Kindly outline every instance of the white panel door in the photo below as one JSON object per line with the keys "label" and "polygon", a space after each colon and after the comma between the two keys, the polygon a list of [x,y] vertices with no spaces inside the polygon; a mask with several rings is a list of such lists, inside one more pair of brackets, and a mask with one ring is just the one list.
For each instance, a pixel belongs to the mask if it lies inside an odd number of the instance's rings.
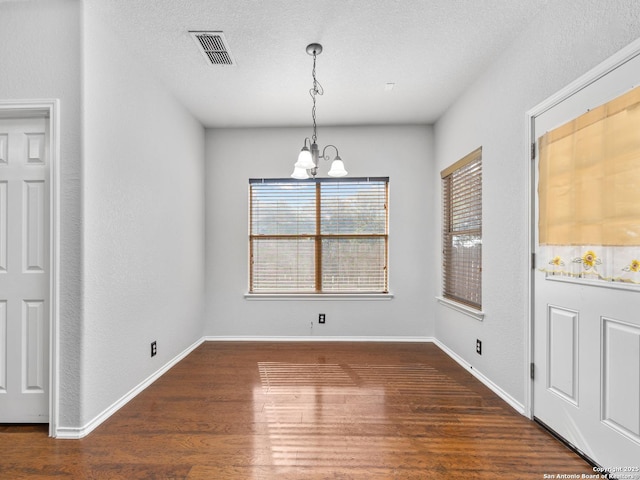
{"label": "white panel door", "polygon": [[48,423],[49,401],[49,205],[47,124],[44,118],[19,118],[15,119],[0,119],[0,423]]}
{"label": "white panel door", "polygon": [[[613,288],[605,283],[599,285],[548,277],[541,271],[551,259],[542,257],[538,250],[534,278],[534,352],[533,413],[535,418],[547,425],[575,447],[603,467],[629,469],[620,473],[640,480],[640,291]],[[534,136],[536,140],[546,132],[622,94],[640,82],[640,57],[636,57],[573,95],[548,111],[534,118]],[[539,247],[537,240],[538,211],[536,197],[535,220],[535,245]],[[536,173],[535,191],[537,192],[537,157],[534,169]]]}

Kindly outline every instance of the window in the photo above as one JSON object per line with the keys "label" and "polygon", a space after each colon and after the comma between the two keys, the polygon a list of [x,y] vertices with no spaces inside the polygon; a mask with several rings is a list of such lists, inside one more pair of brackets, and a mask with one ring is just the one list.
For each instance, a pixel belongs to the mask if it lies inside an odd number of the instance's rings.
{"label": "window", "polygon": [[472,307],[480,311],[482,295],[481,287],[482,261],[482,149],[480,148],[441,172],[443,197],[443,297]]}
{"label": "window", "polygon": [[249,238],[250,258],[249,293],[388,293],[388,178],[315,179],[308,180],[270,179],[250,179],[250,207]]}
{"label": "window", "polygon": [[539,138],[538,221],[538,252],[543,262],[540,269],[549,278],[556,276],[574,279],[609,283],[610,288],[640,287],[640,203],[638,199],[638,186],[640,177],[640,86],[610,101],[591,109],[574,119],[546,133]]}

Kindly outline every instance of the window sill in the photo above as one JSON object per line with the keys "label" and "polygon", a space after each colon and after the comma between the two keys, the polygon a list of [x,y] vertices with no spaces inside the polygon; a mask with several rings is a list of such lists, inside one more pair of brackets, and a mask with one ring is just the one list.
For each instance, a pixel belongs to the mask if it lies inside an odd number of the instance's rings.
{"label": "window sill", "polygon": [[331,294],[333,293],[315,294],[312,293],[308,294],[268,294],[266,293],[262,294],[247,293],[243,296],[247,300],[298,300],[331,301],[342,300],[369,301],[373,300],[377,301],[382,300],[391,300],[395,296],[391,293],[384,294],[380,293],[374,293],[370,294],[364,293],[360,294],[356,293],[344,294]]}
{"label": "window sill", "polygon": [[464,314],[479,321],[483,321],[485,313],[482,311],[476,310],[470,307],[464,305],[447,299],[442,297],[436,297],[437,301],[441,304],[447,307]]}

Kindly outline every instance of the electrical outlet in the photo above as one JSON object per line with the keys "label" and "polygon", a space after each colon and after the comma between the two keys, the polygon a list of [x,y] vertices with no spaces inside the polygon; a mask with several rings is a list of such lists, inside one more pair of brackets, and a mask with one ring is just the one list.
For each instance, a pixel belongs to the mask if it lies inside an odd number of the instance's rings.
{"label": "electrical outlet", "polygon": [[154,340],[151,344],[151,357],[155,356],[157,353],[157,342],[155,341]]}
{"label": "electrical outlet", "polygon": [[482,355],[482,344],[481,340],[477,339],[476,342],[476,353],[480,355]]}
{"label": "electrical outlet", "polygon": [[318,320],[319,324],[323,324],[325,323],[326,315],[324,313],[320,313],[319,316]]}

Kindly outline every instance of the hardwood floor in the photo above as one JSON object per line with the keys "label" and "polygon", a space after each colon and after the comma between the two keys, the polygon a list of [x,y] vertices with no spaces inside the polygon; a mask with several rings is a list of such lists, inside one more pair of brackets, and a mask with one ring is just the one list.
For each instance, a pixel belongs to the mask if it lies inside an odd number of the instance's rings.
{"label": "hardwood floor", "polygon": [[384,343],[206,343],[202,345],[83,440],[55,440],[47,437],[45,426],[0,426],[0,479],[205,479],[403,479],[543,479],[545,474],[594,474],[590,466],[535,424],[517,413],[432,344]]}

